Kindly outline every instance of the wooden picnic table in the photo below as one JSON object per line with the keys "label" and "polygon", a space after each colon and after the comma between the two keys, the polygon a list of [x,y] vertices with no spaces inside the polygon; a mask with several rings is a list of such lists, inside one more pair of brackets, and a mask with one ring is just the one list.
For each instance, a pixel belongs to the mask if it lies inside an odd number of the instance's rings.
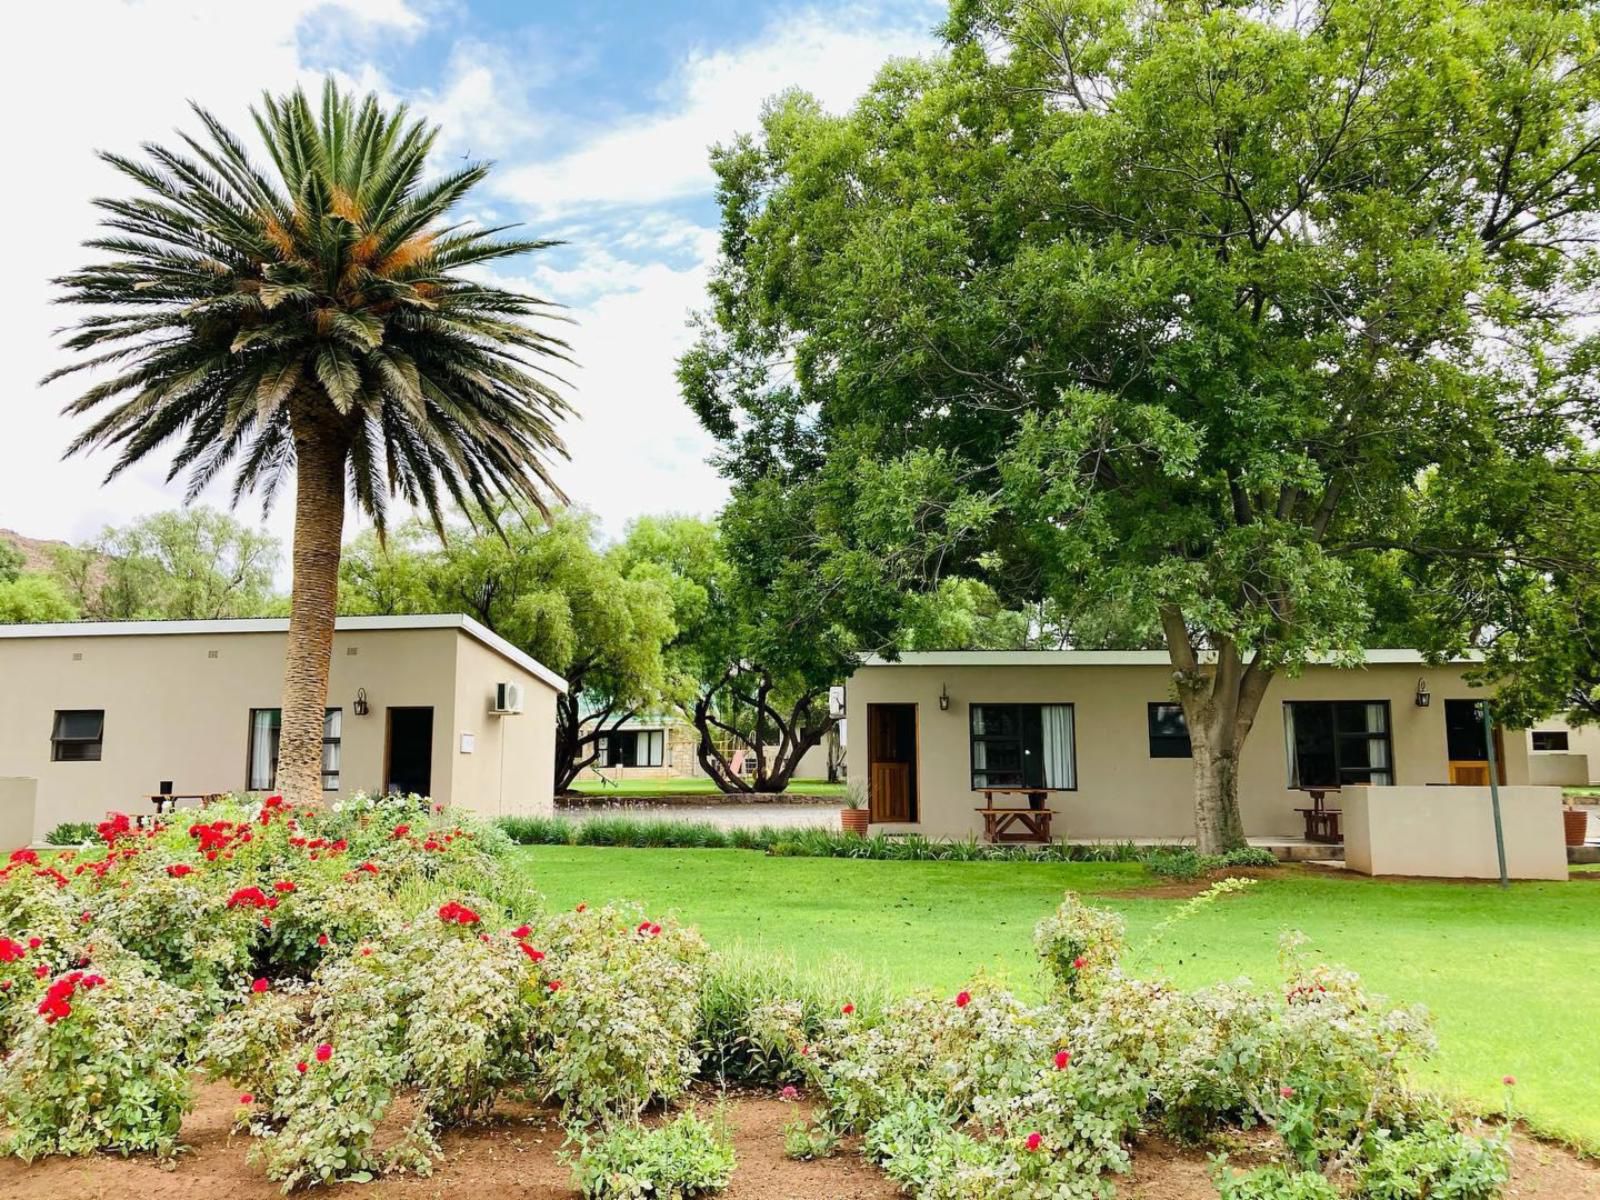
{"label": "wooden picnic table", "polygon": [[1303,816],[1305,824],[1305,837],[1308,842],[1339,843],[1343,841],[1340,827],[1341,809],[1326,807],[1325,800],[1328,791],[1337,789],[1317,788],[1305,788],[1312,801],[1311,807],[1295,809]]}
{"label": "wooden picnic table", "polygon": [[[1047,843],[1052,840],[1051,825],[1054,811],[1044,807],[1047,790],[1035,788],[986,788],[982,790],[986,805],[975,809],[984,819],[984,840],[996,843]],[[996,796],[1021,795],[1027,798],[1029,804],[1025,807],[994,804]]]}

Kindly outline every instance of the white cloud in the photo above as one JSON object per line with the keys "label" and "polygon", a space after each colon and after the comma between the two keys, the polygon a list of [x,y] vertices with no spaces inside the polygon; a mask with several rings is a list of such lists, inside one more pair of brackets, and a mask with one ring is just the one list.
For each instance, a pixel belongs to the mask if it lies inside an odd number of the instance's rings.
{"label": "white cloud", "polygon": [[772,26],[759,41],[735,49],[698,52],[688,57],[663,93],[662,110],[638,115],[595,134],[570,153],[503,172],[491,185],[502,195],[532,206],[540,216],[555,216],[598,205],[639,206],[710,192],[714,182],[708,159],[709,147],[755,127],[764,100],[792,86],[808,90],[831,110],[844,110],[867,86],[888,57],[922,54],[933,49],[932,37],[916,25],[883,27],[858,14],[841,17],[809,12]]}

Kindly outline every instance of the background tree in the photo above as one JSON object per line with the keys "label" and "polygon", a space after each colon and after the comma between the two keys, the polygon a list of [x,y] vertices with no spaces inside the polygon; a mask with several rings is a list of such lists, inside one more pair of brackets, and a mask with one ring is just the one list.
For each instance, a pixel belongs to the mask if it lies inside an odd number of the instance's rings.
{"label": "background tree", "polygon": [[272,162],[270,173],[250,160],[240,139],[196,106],[205,137],[182,136],[183,150],[148,144],[144,162],[109,153],[101,157],[141,189],[134,199],[98,199],[107,233],[88,244],[110,259],[59,279],[63,302],[101,310],[81,320],[64,344],[85,354],[50,378],[93,367],[113,371],[66,408],[70,414],[99,414],[68,450],[114,447],[116,474],[176,438],[171,473],[188,472],[190,498],[235,461],[234,496],[257,490],[268,505],[291,471],[296,485],[293,576],[278,777],[288,799],[311,804],[320,797],[321,744],[347,494],[382,530],[391,495],[424,509],[439,527],[451,501],[486,508],[505,496],[538,506],[556,492],[548,457],[563,450],[554,423],[568,410],[546,373],[565,345],[526,322],[548,312],[543,302],[466,277],[465,270],[544,248],[549,242],[499,237],[504,230],[451,223],[450,212],[489,171],[480,163],[430,175],[427,162],[437,131],[369,95],[359,105],[327,81],[318,107],[301,92],[265,98],[252,115]]}
{"label": "background tree", "polygon": [[252,529],[225,514],[204,506],[150,515],[121,528],[107,528],[94,542],[81,547],[57,547],[55,575],[71,598],[88,618],[98,620],[159,619],[213,619],[264,615],[271,605],[274,577],[280,553],[278,540],[263,530]]}
{"label": "background tree", "polygon": [[665,677],[662,648],[674,634],[672,596],[660,578],[627,578],[600,548],[593,516],[564,510],[537,524],[510,512],[497,519],[501,533],[454,528],[442,548],[419,548],[427,533],[419,527],[401,533],[386,550],[372,538],[361,539],[343,566],[341,601],[345,611],[367,613],[464,612],[566,678],[570,690],[558,698],[554,789],[567,791],[579,773],[597,761],[600,741],[643,711],[660,704]]}
{"label": "background tree", "polygon": [[79,612],[57,582],[51,576],[37,572],[19,572],[8,579],[0,576],[0,624],[57,622],[78,619]]}
{"label": "background tree", "polygon": [[[1573,320],[1593,305],[1598,15],[1587,5],[1358,0],[1212,5],[1181,0],[1112,7],[1079,0],[957,0],[940,61],[891,64],[851,114],[832,118],[800,94],[771,104],[759,132],[717,152],[724,245],[700,339],[679,368],[687,397],[722,449],[737,495],[807,510],[815,558],[854,563],[883,587],[931,588],[947,573],[985,579],[1008,607],[1048,600],[1112,645],[1164,640],[1193,743],[1196,840],[1207,853],[1241,844],[1237,765],[1271,679],[1320,659],[1354,663],[1375,629],[1370,561],[1508,561],[1547,571],[1529,526],[1451,522],[1461,541],[1428,542],[1429,489],[1481,510],[1510,464],[1568,457],[1588,427],[1586,353]],[[887,499],[867,505],[856,491],[870,485]]]}

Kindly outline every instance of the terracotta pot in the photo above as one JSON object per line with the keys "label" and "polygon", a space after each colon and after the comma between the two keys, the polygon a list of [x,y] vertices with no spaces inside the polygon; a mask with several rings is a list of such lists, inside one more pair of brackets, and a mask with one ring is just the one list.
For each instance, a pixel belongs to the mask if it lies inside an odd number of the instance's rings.
{"label": "terracotta pot", "polygon": [[846,833],[865,837],[868,831],[869,813],[865,807],[851,809],[847,808],[841,810],[840,815],[842,830]]}
{"label": "terracotta pot", "polygon": [[1563,817],[1565,833],[1565,845],[1570,846],[1581,846],[1585,844],[1589,813],[1583,809],[1567,807],[1563,809]]}

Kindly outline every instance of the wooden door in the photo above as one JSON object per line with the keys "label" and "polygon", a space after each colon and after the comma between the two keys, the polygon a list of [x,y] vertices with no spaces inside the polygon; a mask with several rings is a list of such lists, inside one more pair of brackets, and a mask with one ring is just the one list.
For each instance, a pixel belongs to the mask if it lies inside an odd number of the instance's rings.
{"label": "wooden door", "polygon": [[[1484,735],[1482,712],[1479,701],[1460,699],[1445,700],[1448,775],[1450,784],[1461,786],[1489,786],[1488,742]],[[1506,785],[1506,769],[1503,730],[1497,723],[1493,728],[1497,783]]]}
{"label": "wooden door", "polygon": [[873,823],[908,823],[917,821],[916,706],[907,704],[868,704],[868,750],[869,820]]}

